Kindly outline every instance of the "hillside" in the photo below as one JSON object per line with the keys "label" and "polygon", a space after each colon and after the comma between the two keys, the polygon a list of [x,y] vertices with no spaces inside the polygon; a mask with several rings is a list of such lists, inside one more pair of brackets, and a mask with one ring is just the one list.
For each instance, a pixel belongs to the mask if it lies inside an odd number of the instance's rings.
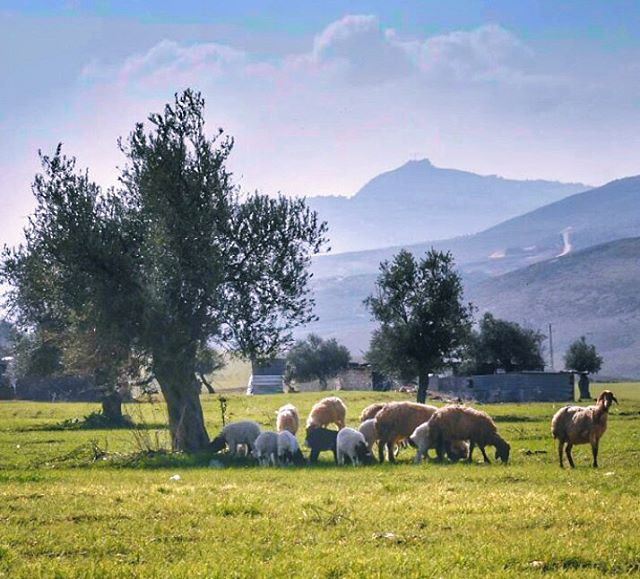
{"label": "hillside", "polygon": [[312,197],[307,200],[329,224],[331,244],[335,252],[341,252],[420,242],[426,239],[440,239],[475,233],[507,219],[588,188],[581,184],[567,184],[539,180],[521,181],[492,176],[483,176],[468,172],[435,167],[427,159],[419,161],[411,161],[396,169],[379,175],[370,181],[352,197]]}
{"label": "hillside", "polygon": [[[561,367],[563,354],[569,342],[584,334],[603,352],[605,362],[602,375],[640,377],[640,294],[637,289],[640,276],[640,237],[611,242],[532,265],[497,277],[487,278],[463,270],[466,297],[479,308],[479,315],[486,311],[545,331],[549,323],[553,323],[556,367]],[[361,274],[314,280],[319,321],[302,332],[313,331],[342,340],[357,356],[366,350],[370,332],[374,326],[361,302],[372,290],[376,274]]]}
{"label": "hillside", "polygon": [[[600,187],[576,194],[501,223],[477,234],[440,241],[425,242],[408,246],[416,255],[422,253],[432,246],[452,251],[459,266],[468,272],[474,272],[478,275],[496,275],[520,268],[535,262],[547,260],[568,251],[573,251],[606,242],[640,234],[640,175],[614,181]],[[387,259],[397,252],[397,246],[381,249],[324,256],[317,258],[313,265],[315,276],[326,277],[375,273],[381,260]]]}

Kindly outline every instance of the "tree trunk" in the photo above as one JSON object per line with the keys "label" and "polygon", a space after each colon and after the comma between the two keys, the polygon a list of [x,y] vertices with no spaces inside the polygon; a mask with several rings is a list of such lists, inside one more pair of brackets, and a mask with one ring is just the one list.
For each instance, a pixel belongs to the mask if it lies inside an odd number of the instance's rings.
{"label": "tree trunk", "polygon": [[194,372],[190,371],[190,364],[181,365],[178,361],[160,368],[156,367],[155,375],[165,399],[167,406],[172,445],[173,450],[191,453],[205,450],[209,443],[209,437],[205,426],[200,397],[200,386],[195,378]]}
{"label": "tree trunk", "polygon": [[205,387],[207,390],[209,394],[215,394],[215,390],[212,384],[208,382],[208,381],[203,373],[198,373],[198,377],[200,381]]}
{"label": "tree trunk", "polygon": [[417,401],[418,403],[425,404],[427,397],[427,392],[429,381],[429,375],[427,371],[420,370],[418,378]]}
{"label": "tree trunk", "polygon": [[116,423],[122,422],[123,418],[122,403],[123,402],[122,397],[118,391],[114,390],[115,391],[107,392],[103,395],[102,404],[102,415],[111,422]]}

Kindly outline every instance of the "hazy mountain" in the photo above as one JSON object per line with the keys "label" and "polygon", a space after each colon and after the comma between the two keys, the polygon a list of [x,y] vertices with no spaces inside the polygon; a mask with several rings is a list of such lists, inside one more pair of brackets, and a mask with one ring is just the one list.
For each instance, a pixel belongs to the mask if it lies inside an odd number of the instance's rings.
{"label": "hazy mountain", "polygon": [[[478,274],[495,275],[509,271],[568,252],[613,240],[640,234],[640,175],[614,181],[603,186],[573,195],[497,225],[477,234],[441,241],[419,243],[407,247],[419,255],[431,246],[452,251],[459,266],[470,272]],[[363,274],[377,272],[379,261],[390,258],[397,250],[397,246],[382,249],[323,256],[316,259],[313,268],[317,277]]]}
{"label": "hazy mountain", "polygon": [[[463,273],[466,295],[479,309],[478,317],[485,311],[547,332],[549,322],[553,325],[556,369],[563,366],[562,357],[570,341],[582,335],[597,345],[605,360],[602,376],[640,377],[640,293],[638,289],[640,278],[640,237],[606,243],[539,263],[497,277],[480,279],[476,274]],[[315,331],[324,336],[336,337],[358,355],[366,350],[373,325],[361,302],[372,290],[376,274],[363,274],[351,276],[319,279],[315,281],[317,309],[321,321],[299,332]]]}
{"label": "hazy mountain", "polygon": [[371,180],[353,197],[311,197],[308,201],[329,224],[331,243],[334,252],[341,252],[420,242],[426,239],[441,239],[478,232],[500,222],[574,193],[588,189],[585,185],[536,180],[517,181],[494,176],[483,176],[468,172],[435,167],[427,159],[419,161],[411,161],[396,169],[382,174]]}

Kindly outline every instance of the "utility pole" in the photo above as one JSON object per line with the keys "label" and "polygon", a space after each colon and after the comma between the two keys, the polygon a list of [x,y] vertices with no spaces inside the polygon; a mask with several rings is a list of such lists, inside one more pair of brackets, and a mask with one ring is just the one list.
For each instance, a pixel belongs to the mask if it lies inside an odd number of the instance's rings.
{"label": "utility pole", "polygon": [[550,359],[550,365],[551,371],[554,371],[554,357],[553,342],[552,325],[550,322],[548,326],[549,330],[549,337]]}

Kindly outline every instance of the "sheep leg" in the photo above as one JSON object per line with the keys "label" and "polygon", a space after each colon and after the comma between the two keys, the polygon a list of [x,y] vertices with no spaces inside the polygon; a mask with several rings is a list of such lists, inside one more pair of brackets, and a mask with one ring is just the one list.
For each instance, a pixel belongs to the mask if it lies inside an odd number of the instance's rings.
{"label": "sheep leg", "polygon": [[315,449],[313,449],[310,454],[310,461],[312,464],[316,464],[318,460],[319,455],[319,451],[318,451]]}
{"label": "sheep leg", "polygon": [[563,459],[564,447],[564,443],[563,441],[559,441],[558,446],[558,451],[560,468],[564,468]]}
{"label": "sheep leg", "polygon": [[378,450],[379,460],[380,464],[384,463],[384,457],[385,459],[384,452],[384,444],[382,441],[378,441]]}
{"label": "sheep leg", "polygon": [[389,462],[394,463],[395,463],[394,445],[393,441],[387,443],[387,450],[389,461]]}
{"label": "sheep leg", "polygon": [[490,464],[491,462],[489,458],[486,453],[485,447],[483,446],[479,446],[480,449],[482,453],[484,460],[485,463]]}
{"label": "sheep leg", "polygon": [[338,450],[337,453],[337,462],[339,466],[343,466],[344,464],[344,455],[342,451]]}
{"label": "sheep leg", "polygon": [[565,451],[571,468],[575,468],[575,465],[572,456],[571,451],[573,446],[571,443],[567,443],[567,445]]}
{"label": "sheep leg", "polygon": [[475,446],[475,442],[471,441],[470,440],[469,453],[467,461],[468,463],[472,463],[473,461],[472,456]]}
{"label": "sheep leg", "polygon": [[599,445],[597,440],[592,442],[593,465],[594,468],[598,468],[597,455],[598,457],[598,447]]}
{"label": "sheep leg", "polygon": [[335,449],[333,449],[334,460],[336,463],[337,465],[338,461],[337,450]]}

